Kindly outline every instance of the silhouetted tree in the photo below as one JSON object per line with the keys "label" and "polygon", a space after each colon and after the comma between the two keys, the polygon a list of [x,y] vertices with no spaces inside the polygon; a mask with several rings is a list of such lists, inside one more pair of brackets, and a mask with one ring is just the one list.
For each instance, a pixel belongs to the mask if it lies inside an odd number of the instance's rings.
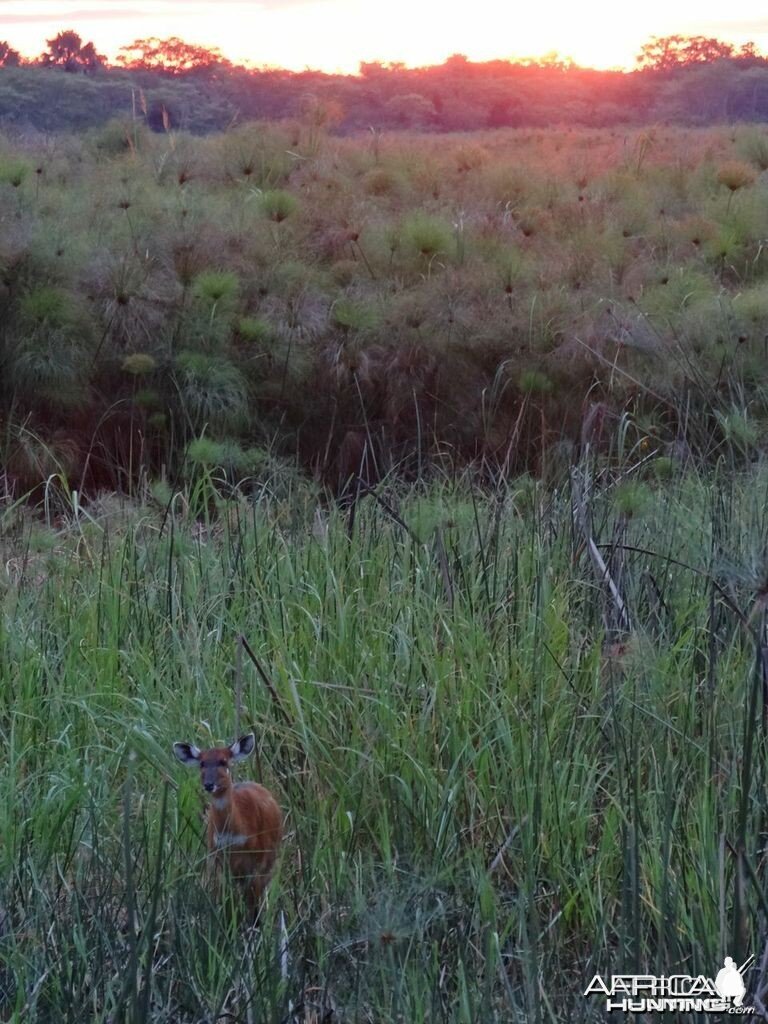
{"label": "silhouetted tree", "polygon": [[701,36],[689,37],[673,35],[665,37],[654,37],[642,47],[636,59],[639,66],[645,69],[660,71],[668,71],[695,64],[710,63],[718,60],[731,58],[735,55],[733,46],[715,39]]}
{"label": "silhouetted tree", "polygon": [[122,47],[116,60],[120,66],[133,70],[145,70],[158,72],[171,76],[196,73],[208,74],[214,71],[233,67],[217,48],[190,44],[177,37],[162,39],[152,37],[136,40],[130,45]]}
{"label": "silhouetted tree", "polygon": [[459,53],[454,53],[447,57],[444,62],[443,66],[448,69],[459,73],[466,70],[470,67],[470,61],[466,55]]}
{"label": "silhouetted tree", "polygon": [[758,51],[755,43],[751,42],[747,42],[735,53],[734,58],[741,66],[754,67],[760,67],[768,64],[768,59]]}
{"label": "silhouetted tree", "polygon": [[22,62],[20,53],[11,47],[9,43],[5,41],[0,41],[0,67],[16,67],[20,66]]}
{"label": "silhouetted tree", "polygon": [[42,66],[51,67],[59,67],[68,72],[80,72],[87,73],[92,72],[103,66],[105,60],[96,50],[92,42],[84,43],[78,33],[73,30],[64,30],[51,39],[47,40],[48,50],[41,55],[39,62]]}
{"label": "silhouetted tree", "polygon": [[372,61],[372,62],[359,62],[359,74],[364,78],[369,78],[373,79],[405,71],[405,64],[402,62],[388,62]]}
{"label": "silhouetted tree", "polygon": [[521,58],[517,63],[521,66],[533,68],[545,69],[551,71],[569,71],[578,70],[579,66],[569,57],[560,55],[557,51],[551,51],[547,53],[539,56]]}

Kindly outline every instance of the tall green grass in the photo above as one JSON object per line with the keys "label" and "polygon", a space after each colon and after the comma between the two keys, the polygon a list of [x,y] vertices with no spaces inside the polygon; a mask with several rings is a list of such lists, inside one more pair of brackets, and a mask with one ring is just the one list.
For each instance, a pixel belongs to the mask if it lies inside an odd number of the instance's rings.
{"label": "tall green grass", "polygon": [[[595,476],[590,517],[592,536],[621,584],[634,626],[631,636],[606,637],[610,606],[573,523],[570,488],[531,484],[483,497],[467,483],[385,495],[405,526],[374,500],[361,501],[354,522],[289,498],[221,503],[215,519],[193,519],[181,497],[161,511],[129,504],[73,515],[53,529],[6,521],[0,595],[0,1019],[13,1022],[436,1021],[452,1023],[603,1020],[601,1002],[581,995],[595,972],[714,973],[724,957],[760,953],[765,927],[765,744],[762,680],[755,667],[764,580],[768,472],[755,466],[639,482],[646,501]],[[286,840],[258,933],[244,932],[232,901],[215,901],[204,883],[203,828],[197,778],[175,764],[170,744],[180,738],[206,745],[232,737],[236,728],[254,727],[257,755],[240,773],[271,786],[287,813]],[[239,642],[243,636],[270,679],[273,695]],[[236,724],[235,693],[240,688],[244,707]]]}

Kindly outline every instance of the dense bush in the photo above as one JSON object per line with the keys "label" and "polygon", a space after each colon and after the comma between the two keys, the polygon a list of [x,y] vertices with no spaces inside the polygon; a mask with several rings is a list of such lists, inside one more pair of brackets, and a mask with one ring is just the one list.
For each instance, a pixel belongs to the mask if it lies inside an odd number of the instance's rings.
{"label": "dense bush", "polygon": [[676,54],[671,63],[647,61],[635,72],[599,71],[562,62],[512,62],[500,60],[476,63],[456,56],[435,67],[406,68],[402,65],[362,64],[358,75],[234,67],[210,52],[208,65],[184,70],[139,62],[126,68],[101,66],[85,74],[38,66],[3,66],[0,48],[0,121],[47,131],[69,131],[98,126],[111,118],[123,118],[136,111],[155,132],[171,127],[203,133],[223,129],[239,120],[296,118],[307,137],[332,127],[340,132],[403,129],[434,131],[472,131],[485,128],[565,125],[602,126],[667,122],[702,125],[734,120],[757,122],[768,120],[768,59],[753,51],[727,54],[716,48],[703,55]]}
{"label": "dense bush", "polygon": [[630,422],[634,439],[710,452],[736,437],[746,456],[759,445],[765,413],[764,348],[768,325],[768,221],[762,135],[758,130],[500,131],[439,138],[417,134],[339,140],[315,122],[311,131],[253,124],[201,139],[171,129],[155,135],[131,119],[83,137],[7,136],[0,144],[0,188],[4,210],[0,240],[0,392],[4,462],[21,487],[59,464],[78,486],[130,486],[141,474],[188,474],[187,445],[206,436],[231,475],[243,461],[231,453],[259,446],[290,457],[338,487],[354,471],[374,478],[395,464],[405,473],[424,473],[431,463],[477,461],[487,475],[542,469],[542,454],[557,440],[599,444],[622,423]]}

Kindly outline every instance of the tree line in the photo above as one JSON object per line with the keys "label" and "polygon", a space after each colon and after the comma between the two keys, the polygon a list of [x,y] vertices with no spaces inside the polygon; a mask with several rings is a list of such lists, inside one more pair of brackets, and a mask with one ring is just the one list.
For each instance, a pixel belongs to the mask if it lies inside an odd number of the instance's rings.
{"label": "tree line", "polygon": [[[361,62],[358,75],[329,74],[310,70],[300,72],[232,64],[218,49],[192,44],[178,38],[140,38],[123,47],[112,63],[71,29],[49,38],[46,48],[36,59],[27,60],[5,40],[0,43],[0,122],[27,124],[45,130],[82,128],[127,113],[126,96],[139,88],[149,126],[160,131],[172,126],[197,131],[218,130],[239,118],[285,119],[303,111],[309,100],[337,130],[348,131],[372,127],[429,130],[470,130],[490,127],[577,124],[603,126],[660,120],[693,124],[738,120],[768,120],[768,60],[752,42],[738,47],[712,37],[656,36],[642,47],[633,72],[587,69],[554,55],[534,60],[474,62],[457,53],[438,66],[410,68],[399,62]],[[62,77],[40,78],[53,71],[66,72],[69,84],[87,79],[91,86],[62,85]]]}

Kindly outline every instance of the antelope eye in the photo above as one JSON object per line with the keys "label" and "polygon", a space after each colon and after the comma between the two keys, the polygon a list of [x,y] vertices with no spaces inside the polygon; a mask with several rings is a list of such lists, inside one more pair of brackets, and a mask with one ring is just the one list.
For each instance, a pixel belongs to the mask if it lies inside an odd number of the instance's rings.
{"label": "antelope eye", "polygon": [[220,759],[219,764],[222,767],[226,767],[227,765],[227,761],[225,760],[221,760]]}

